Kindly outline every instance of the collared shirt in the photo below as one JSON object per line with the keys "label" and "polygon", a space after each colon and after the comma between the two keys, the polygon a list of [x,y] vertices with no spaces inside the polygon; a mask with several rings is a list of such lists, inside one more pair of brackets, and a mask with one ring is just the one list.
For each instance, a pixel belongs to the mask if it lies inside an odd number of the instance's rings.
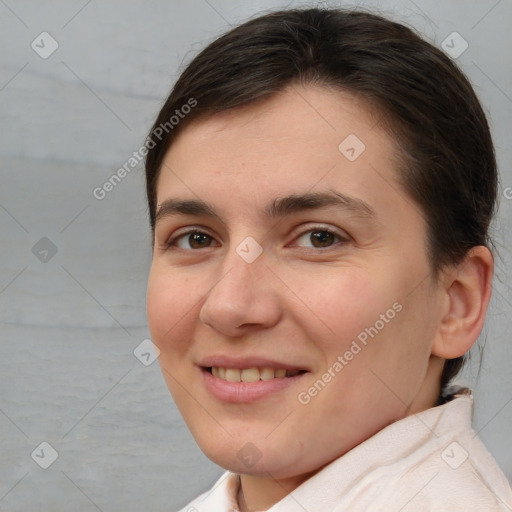
{"label": "collared shirt", "polygon": [[[506,478],[472,427],[473,407],[473,393],[468,389],[461,389],[448,402],[402,419],[388,426],[326,466],[269,509],[268,512],[454,512],[512,512],[512,490]],[[237,497],[240,484],[240,475],[227,471],[211,489],[186,506],[181,512],[239,512]]]}

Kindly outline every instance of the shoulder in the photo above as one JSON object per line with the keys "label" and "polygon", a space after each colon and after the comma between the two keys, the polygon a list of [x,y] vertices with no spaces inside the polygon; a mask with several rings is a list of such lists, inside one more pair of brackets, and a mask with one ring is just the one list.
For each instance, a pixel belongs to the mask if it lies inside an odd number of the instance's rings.
{"label": "shoulder", "polygon": [[[417,512],[435,510],[439,512],[461,510],[468,512],[475,512],[484,510],[488,512],[512,511],[512,490],[508,481],[496,462],[474,430],[468,424],[465,429],[437,431],[439,435],[417,451],[413,457],[396,474],[389,495],[389,504],[401,502],[403,508],[396,508],[404,512],[413,511]],[[400,488],[399,494],[392,490]]]}
{"label": "shoulder", "polygon": [[452,512],[462,510],[466,512],[512,512],[512,488],[496,462],[472,427],[472,395],[461,395],[443,405],[417,414],[393,425],[380,435],[397,451],[396,456],[382,460],[365,475],[360,480],[341,501],[337,512],[344,510],[374,512],[382,510],[408,512]]}
{"label": "shoulder", "polygon": [[[510,512],[512,508],[512,489],[497,466],[484,468],[475,466],[469,458],[459,467],[444,466],[433,461],[425,461],[417,472],[413,470],[397,479],[390,488],[401,489],[397,491],[391,490],[387,498],[378,506],[384,506],[386,510],[399,510],[403,512],[425,512],[435,510],[439,512],[451,512],[461,510],[465,512]],[[467,455],[461,453],[452,456],[459,459]]]}

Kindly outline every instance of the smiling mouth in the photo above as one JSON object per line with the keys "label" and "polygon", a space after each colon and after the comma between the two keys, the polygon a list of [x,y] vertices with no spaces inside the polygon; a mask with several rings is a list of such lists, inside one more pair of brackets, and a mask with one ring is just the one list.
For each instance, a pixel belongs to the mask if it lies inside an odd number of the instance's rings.
{"label": "smiling mouth", "polygon": [[279,379],[296,376],[305,373],[307,373],[306,370],[297,370],[277,369],[268,367],[256,368],[258,367],[242,369],[236,368],[231,368],[212,366],[214,367],[206,367],[205,370],[212,374],[215,377],[230,382],[249,382],[267,381],[275,379]]}

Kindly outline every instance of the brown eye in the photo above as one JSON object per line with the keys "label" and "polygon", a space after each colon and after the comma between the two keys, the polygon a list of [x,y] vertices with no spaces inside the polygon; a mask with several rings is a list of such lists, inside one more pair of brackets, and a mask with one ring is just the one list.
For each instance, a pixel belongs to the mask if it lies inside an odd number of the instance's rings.
{"label": "brown eye", "polygon": [[190,245],[193,249],[200,249],[203,247],[209,247],[212,241],[212,237],[203,233],[193,233],[188,236],[188,240]]}
{"label": "brown eye", "polygon": [[299,246],[311,248],[328,248],[334,245],[338,242],[342,240],[342,238],[334,233],[328,230],[324,229],[314,229],[306,232],[299,237],[296,242]]}
{"label": "brown eye", "polygon": [[336,236],[332,233],[327,231],[315,231],[310,233],[310,238],[311,242],[314,247],[328,247],[332,245],[335,241]]}
{"label": "brown eye", "polygon": [[210,246],[212,239],[210,236],[204,233],[192,233],[188,235],[188,242],[191,248],[195,249],[199,249],[201,248]]}
{"label": "brown eye", "polygon": [[211,247],[214,241],[213,237],[203,232],[195,231],[189,231],[188,233],[184,233],[173,238],[167,242],[167,249],[177,248],[185,250],[198,249],[206,248]]}

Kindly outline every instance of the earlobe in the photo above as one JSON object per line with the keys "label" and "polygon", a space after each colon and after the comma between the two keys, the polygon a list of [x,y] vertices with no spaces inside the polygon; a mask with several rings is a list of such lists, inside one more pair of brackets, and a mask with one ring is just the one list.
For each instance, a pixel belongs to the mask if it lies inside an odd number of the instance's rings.
{"label": "earlobe", "polygon": [[432,354],[447,359],[452,359],[463,355],[468,352],[476,341],[482,329],[491,295],[494,264],[493,255],[487,247],[481,246],[476,246],[469,251],[462,262],[446,271],[443,277],[446,304],[440,322],[436,338],[432,348]]}

